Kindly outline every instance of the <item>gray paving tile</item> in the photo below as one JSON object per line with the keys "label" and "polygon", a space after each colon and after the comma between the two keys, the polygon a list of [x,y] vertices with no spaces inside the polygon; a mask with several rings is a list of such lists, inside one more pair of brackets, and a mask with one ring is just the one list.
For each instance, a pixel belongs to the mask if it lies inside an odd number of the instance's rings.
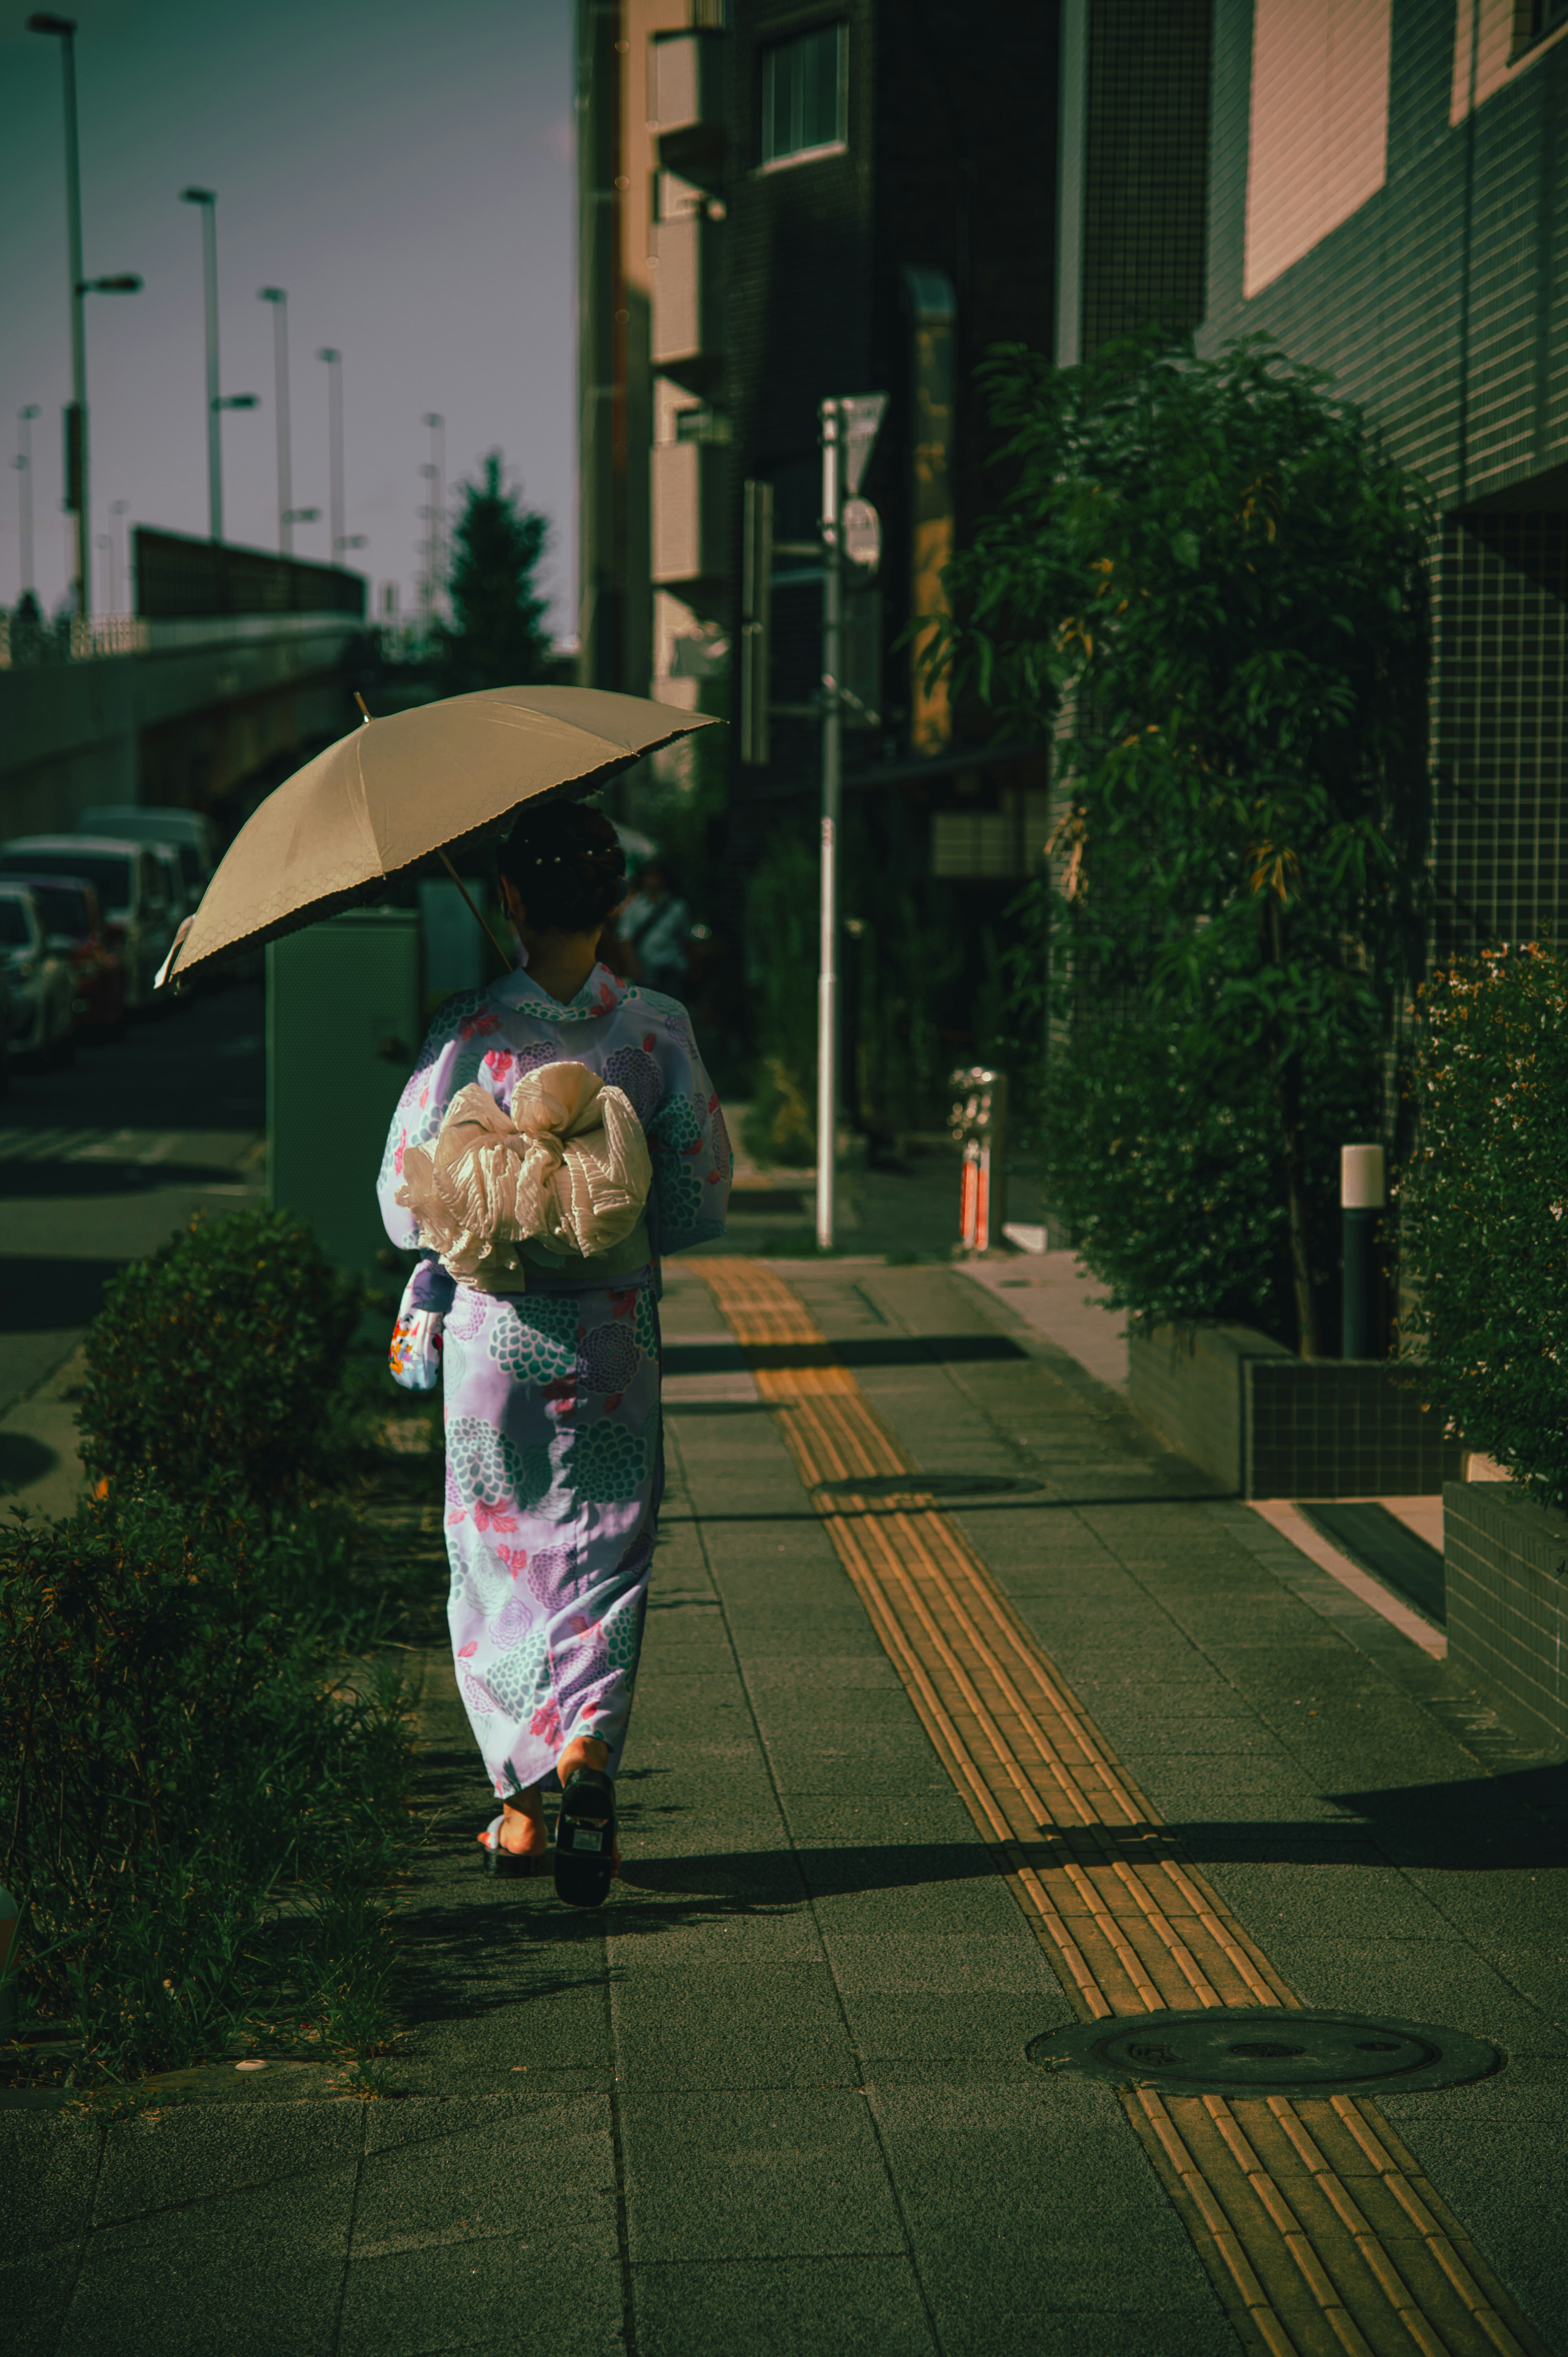
{"label": "gray paving tile", "polygon": [[4,2316],[8,2357],[53,2357],[66,2313],[70,2304],[81,2255],[81,2241],[56,2237],[48,2248],[27,2252],[0,2263],[0,2316]]}
{"label": "gray paving tile", "polygon": [[843,2357],[850,2350],[875,2352],[876,2357],[935,2357],[936,2348],[918,2279],[908,2260],[861,2256],[851,2260],[822,2258],[733,2262],[725,2265],[636,2265],[631,2271],[639,2357]]}
{"label": "gray paving tile", "polygon": [[352,2166],[360,2149],[364,2127],[357,2106],[320,2104],[275,2105],[235,2103],[178,2106],[108,2128],[91,2220],[100,2228],[143,2214],[222,2198],[259,2185],[309,2179],[318,2171]]}
{"label": "gray paving tile", "polygon": [[273,2357],[279,2349],[323,2355],[331,2348],[347,2255],[356,2174],[354,2163],[339,2164],[276,2183],[251,2184],[214,2198],[100,2227],[91,2235],[59,2344],[59,2357],[99,2357],[110,2347],[120,2357],[214,2357],[226,2351]]}
{"label": "gray paving tile", "polygon": [[1016,1925],[1015,1937],[1004,1922],[979,1931],[846,1933],[828,1929],[824,1941],[835,1980],[847,1998],[860,1994],[894,1993],[967,1996],[984,1992],[1039,1996],[1052,1985],[1041,1948],[1020,1920],[1014,1901],[1003,1891]]}
{"label": "gray paving tile", "polygon": [[[1056,2310],[1149,2315],[1151,2283],[1157,2280],[1162,2312],[1200,2322],[1219,2314],[1214,2295],[1184,2229],[1126,2126],[1113,2092],[1084,2082],[1041,2081],[1029,2085],[931,2089],[876,2086],[873,2098],[878,2124],[896,2172],[916,2258],[930,2294],[944,2350],[1002,2346],[1010,2294],[1021,2317],[1026,2299]],[[1128,2251],[1136,2248],[1139,2264],[1128,2266]]]}
{"label": "gray paving tile", "polygon": [[0,2260],[46,2253],[58,2244],[73,2244],[86,2229],[100,2161],[102,2131],[95,2126],[62,2120],[50,2114],[24,2110],[0,2112]]}
{"label": "gray paving tile", "polygon": [[867,2098],[853,2091],[779,2089],[701,2093],[628,2093],[623,2106],[629,2251],[633,2262],[830,2256],[902,2257],[906,2246],[898,2214],[867,2114]]}
{"label": "gray paving tile", "polygon": [[1568,2029],[1526,2001],[1466,1943],[1457,1939],[1365,1937],[1332,1940],[1283,1932],[1268,1943],[1270,1958],[1306,2004],[1350,2011],[1386,2012],[1404,2018],[1428,2021],[1493,2040],[1511,2054],[1568,2058]]}
{"label": "gray paving tile", "polygon": [[623,2084],[632,2091],[856,2086],[860,2074],[844,2026],[833,1975],[825,1962],[790,1964],[681,1964],[680,1969],[628,1972],[617,1978],[612,1997]]}
{"label": "gray paving tile", "polygon": [[541,2198],[522,2204],[516,2239],[411,2250],[350,2263],[337,2351],[347,2357],[626,2357],[623,2271],[618,2257],[558,2256],[555,2226],[564,2207],[540,2180],[536,2154],[533,2180]]}
{"label": "gray paving tile", "polygon": [[537,2258],[544,2234],[542,2204],[531,2213],[519,2208],[518,2190],[536,2171],[541,2152],[549,2152],[552,2178],[574,2189],[570,2204],[553,2205],[550,2235],[566,2260],[615,2259],[618,2251],[614,2155],[608,2098],[521,2097],[487,2102],[405,2104],[375,2107],[393,2114],[364,2157],[354,2215],[351,2255],[356,2265],[403,2253],[532,2236]]}

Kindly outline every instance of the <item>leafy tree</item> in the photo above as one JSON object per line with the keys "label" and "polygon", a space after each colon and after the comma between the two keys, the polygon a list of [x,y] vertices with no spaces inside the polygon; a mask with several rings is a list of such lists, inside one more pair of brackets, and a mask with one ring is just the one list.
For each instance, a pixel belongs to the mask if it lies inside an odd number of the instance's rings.
{"label": "leafy tree", "polygon": [[1414,1079],[1420,1130],[1398,1189],[1402,1269],[1411,1280],[1415,1314],[1401,1341],[1469,1445],[1503,1463],[1551,1510],[1568,1503],[1568,1429],[1563,1417],[1563,1339],[1568,1324],[1568,970],[1555,946],[1537,942],[1487,952],[1437,973],[1421,995],[1422,1031]]}
{"label": "leafy tree", "polygon": [[1424,515],[1421,488],[1386,458],[1359,414],[1332,399],[1326,380],[1250,339],[1209,362],[1154,332],[1064,371],[1016,346],[997,350],[981,371],[1011,483],[947,576],[955,611],[935,655],[1005,732],[1058,733],[1056,873],[1025,893],[1026,947],[1015,962],[1020,1025],[1050,1010],[1067,1039],[1048,1080],[1047,1157],[1052,1183],[1120,1301],[1143,1316],[1225,1314],[1251,1302],[1294,1329],[1304,1356],[1320,1350],[1317,1298],[1333,1245],[1325,1197],[1331,1149],[1375,1114],[1391,1015],[1418,976],[1426,813]]}
{"label": "leafy tree", "polygon": [[482,460],[479,479],[460,485],[461,510],[454,531],[454,554],[447,585],[455,621],[438,629],[437,676],[444,694],[535,683],[545,676],[552,646],[544,620],[548,602],[535,587],[534,575],[548,542],[548,519],[521,506],[521,491],[504,481],[502,452],[495,449]]}

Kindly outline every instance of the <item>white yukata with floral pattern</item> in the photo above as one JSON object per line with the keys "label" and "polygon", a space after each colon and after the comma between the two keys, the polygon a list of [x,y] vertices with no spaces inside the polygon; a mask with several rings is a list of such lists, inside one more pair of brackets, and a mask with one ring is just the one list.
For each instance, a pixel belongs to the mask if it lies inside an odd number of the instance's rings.
{"label": "white yukata with floral pattern", "polygon": [[417,1249],[414,1217],[395,1200],[406,1148],[433,1142],[450,1101],[468,1082],[482,1082],[504,1106],[522,1074],[553,1060],[575,1060],[626,1092],[643,1125],[652,1160],[650,1263],[606,1283],[574,1283],[569,1263],[521,1295],[497,1296],[456,1285],[426,1255],[409,1284],[393,1347],[394,1371],[410,1329],[435,1336],[442,1358],[447,1450],[446,1532],[451,1571],[448,1617],[459,1686],[492,1786],[499,1796],[547,1781],[564,1745],[579,1735],[605,1740],[617,1770],[630,1712],[662,1482],[657,1299],[659,1254],[722,1236],[732,1169],[730,1141],[683,1007],[673,998],[622,982],[599,964],[566,1007],[518,972],[480,993],[462,993],[441,1006],[393,1117],[378,1187],[384,1223],[394,1246]]}

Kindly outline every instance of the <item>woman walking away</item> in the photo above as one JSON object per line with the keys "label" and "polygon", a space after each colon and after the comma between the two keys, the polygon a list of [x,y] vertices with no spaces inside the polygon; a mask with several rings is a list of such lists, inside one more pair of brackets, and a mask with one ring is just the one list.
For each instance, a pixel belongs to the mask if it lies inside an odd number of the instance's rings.
{"label": "woman walking away", "polygon": [[662,1483],[657,1300],[660,1254],[722,1236],[733,1162],[723,1117],[679,1002],[617,978],[596,961],[601,931],[625,894],[625,860],[609,821],[584,806],[558,802],[519,823],[499,855],[502,894],[521,946],[521,968],[482,992],[459,994],[440,1008],[392,1122],[378,1191],[391,1242],[422,1254],[401,1307],[392,1345],[392,1372],[409,1389],[445,1387],[449,1619],[458,1685],[501,1811],[480,1837],[491,1872],[528,1872],[547,1847],[541,1792],[558,1777],[564,1796],[556,1833],[555,1889],[571,1904],[600,1904],[618,1861],[613,1793],[632,1700]]}

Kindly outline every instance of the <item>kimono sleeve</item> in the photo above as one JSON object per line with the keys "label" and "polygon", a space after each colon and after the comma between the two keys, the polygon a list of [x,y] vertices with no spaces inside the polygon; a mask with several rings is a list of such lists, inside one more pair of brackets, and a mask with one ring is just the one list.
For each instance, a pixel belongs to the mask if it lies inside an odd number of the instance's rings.
{"label": "kimono sleeve", "polygon": [[457,1091],[478,1077],[489,1034],[499,1028],[499,1019],[482,993],[466,992],[446,1001],[437,1012],[392,1121],[379,1174],[377,1194],[385,1229],[392,1244],[405,1252],[418,1249],[417,1227],[413,1213],[395,1200],[408,1147],[430,1145],[435,1137],[447,1107]]}
{"label": "kimono sleeve", "polygon": [[682,1012],[680,1019],[668,1025],[657,1056],[665,1087],[658,1105],[644,1124],[652,1166],[652,1192],[659,1250],[666,1254],[724,1236],[734,1159],[721,1106]]}

